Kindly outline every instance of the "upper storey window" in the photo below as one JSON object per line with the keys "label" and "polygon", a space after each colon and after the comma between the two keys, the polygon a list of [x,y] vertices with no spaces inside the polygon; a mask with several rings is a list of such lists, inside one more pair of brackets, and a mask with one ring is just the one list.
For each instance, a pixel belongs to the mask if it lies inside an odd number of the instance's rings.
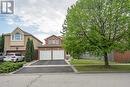
{"label": "upper storey window", "polygon": [[12,40],[17,41],[23,40],[22,39],[22,35],[19,33],[14,33],[16,34],[12,35]]}
{"label": "upper storey window", "polygon": [[59,40],[48,40],[48,44],[53,45],[58,45],[59,44]]}

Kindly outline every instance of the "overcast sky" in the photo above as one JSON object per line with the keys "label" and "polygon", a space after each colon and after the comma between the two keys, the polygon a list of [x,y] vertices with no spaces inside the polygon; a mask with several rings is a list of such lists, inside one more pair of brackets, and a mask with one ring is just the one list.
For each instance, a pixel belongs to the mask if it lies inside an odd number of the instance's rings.
{"label": "overcast sky", "polygon": [[62,30],[62,24],[63,24],[68,7],[69,7],[77,1],[75,0],[15,0],[15,14],[13,15],[6,15],[0,14],[0,34],[3,33],[7,33],[12,31],[17,27],[19,27],[25,31],[26,31],[34,35],[40,39],[40,40],[44,41],[44,37],[45,38],[49,36],[54,34],[56,35],[60,35],[60,31]]}

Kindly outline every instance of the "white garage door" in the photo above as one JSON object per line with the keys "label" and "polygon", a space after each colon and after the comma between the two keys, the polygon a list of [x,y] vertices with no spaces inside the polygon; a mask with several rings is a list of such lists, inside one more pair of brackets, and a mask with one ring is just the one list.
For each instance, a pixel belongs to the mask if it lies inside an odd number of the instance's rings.
{"label": "white garage door", "polygon": [[53,60],[59,60],[57,59],[61,60],[59,59],[64,59],[64,50],[53,50]]}
{"label": "white garage door", "polygon": [[51,50],[49,51],[40,51],[40,60],[51,60]]}

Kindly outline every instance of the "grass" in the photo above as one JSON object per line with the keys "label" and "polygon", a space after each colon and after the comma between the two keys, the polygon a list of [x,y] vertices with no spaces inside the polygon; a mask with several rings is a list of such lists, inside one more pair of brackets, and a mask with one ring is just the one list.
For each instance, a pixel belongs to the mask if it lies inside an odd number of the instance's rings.
{"label": "grass", "polygon": [[0,73],[7,73],[12,72],[18,69],[23,66],[24,63],[25,65],[25,62],[14,62],[16,63],[12,62],[3,62],[1,63],[0,64]]}
{"label": "grass", "polygon": [[129,72],[130,72],[130,65],[111,65],[110,68],[107,68],[102,65],[89,65],[91,66],[87,65],[89,66],[75,66],[75,67],[79,72],[83,72],[96,71],[115,71],[124,72],[122,71],[126,72],[124,71]]}
{"label": "grass", "polygon": [[103,71],[107,72],[110,71],[111,73],[111,71],[126,72],[130,72],[130,65],[122,65],[118,63],[113,62],[109,62],[111,66],[108,68],[107,69],[104,65],[104,61],[100,60],[94,60],[80,59],[73,59],[69,62],[73,65],[74,65],[75,68],[80,72],[93,72],[98,71],[105,72]]}
{"label": "grass", "polygon": [[[81,59],[73,59],[69,62],[73,65],[86,65],[91,64],[89,65],[98,64],[103,65],[104,63],[104,61],[100,60],[93,60]],[[115,62],[110,62],[110,64],[115,64]]]}

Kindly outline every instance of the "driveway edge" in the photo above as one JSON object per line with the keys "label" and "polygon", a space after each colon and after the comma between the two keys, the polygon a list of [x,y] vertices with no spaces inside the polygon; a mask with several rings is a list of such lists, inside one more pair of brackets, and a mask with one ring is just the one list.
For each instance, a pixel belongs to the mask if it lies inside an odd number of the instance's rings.
{"label": "driveway edge", "polygon": [[12,72],[8,73],[9,74],[14,74],[22,69],[27,66],[29,66],[33,63],[37,62],[38,60],[34,61],[33,61],[25,64],[20,68]]}
{"label": "driveway edge", "polygon": [[69,61],[65,60],[68,65],[72,68],[75,73],[79,73],[77,69],[72,65],[71,65]]}

